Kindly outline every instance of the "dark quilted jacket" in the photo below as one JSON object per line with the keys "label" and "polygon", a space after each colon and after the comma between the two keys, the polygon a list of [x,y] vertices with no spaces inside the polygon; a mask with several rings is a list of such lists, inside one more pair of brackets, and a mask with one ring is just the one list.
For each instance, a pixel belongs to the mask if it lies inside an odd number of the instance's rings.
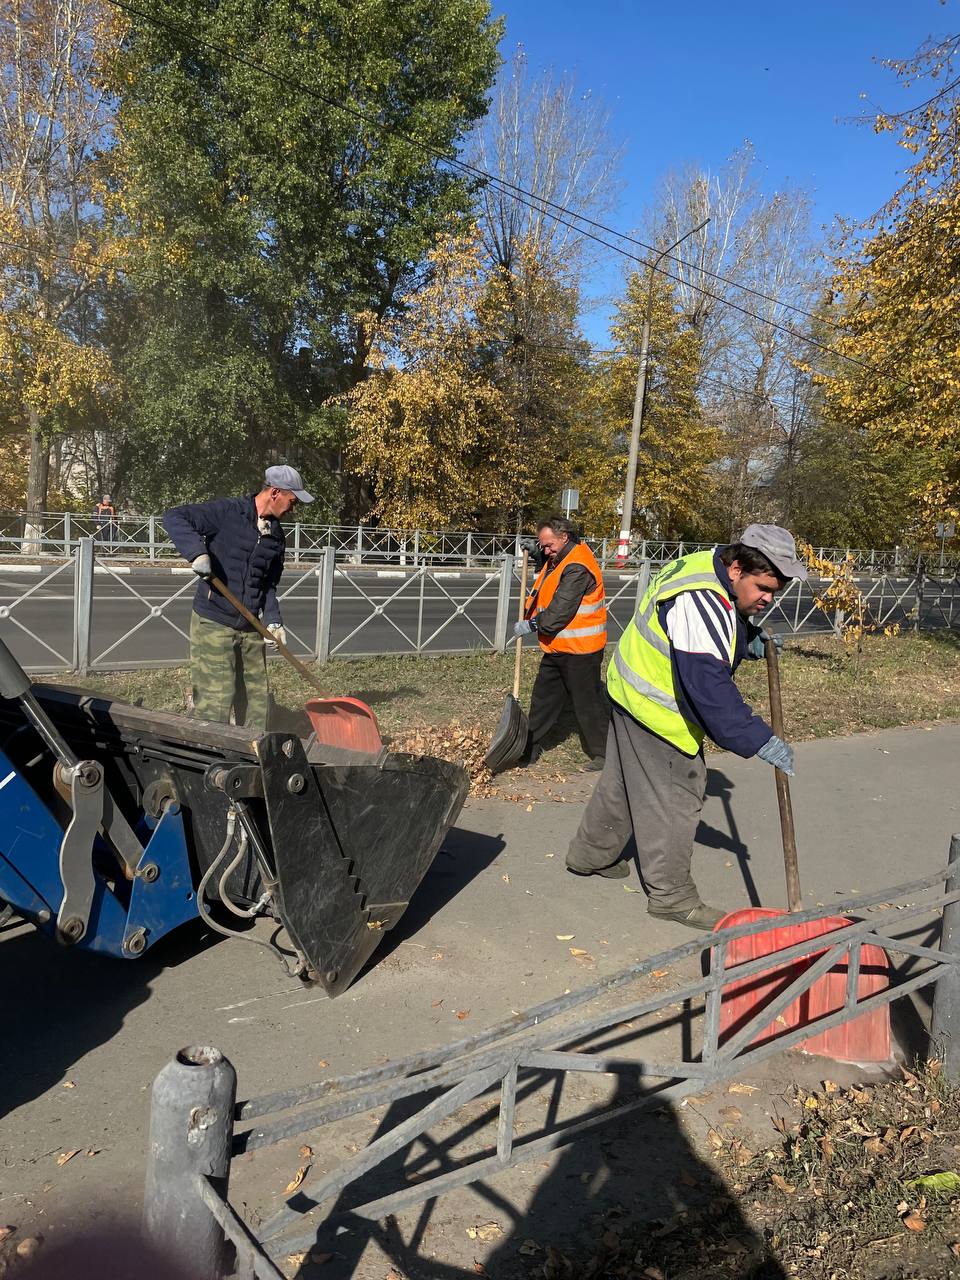
{"label": "dark quilted jacket", "polygon": [[[255,615],[261,615],[266,624],[282,622],[275,592],[283,569],[285,541],[281,526],[275,518],[270,518],[271,531],[263,536],[258,529],[254,495],[240,498],[224,498],[172,508],[163,515],[162,523],[179,553],[189,562],[206,552],[210,555],[213,572]],[[203,617],[241,631],[253,629],[209,583],[200,579],[194,599],[194,611]]]}

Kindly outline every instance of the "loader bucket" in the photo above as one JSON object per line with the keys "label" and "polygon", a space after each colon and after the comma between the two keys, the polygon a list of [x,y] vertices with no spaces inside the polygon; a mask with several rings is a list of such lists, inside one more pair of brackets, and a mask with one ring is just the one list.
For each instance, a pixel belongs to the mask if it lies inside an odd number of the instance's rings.
{"label": "loader bucket", "polygon": [[[254,737],[249,730],[156,712],[61,686],[33,685],[32,692],[67,746],[81,759],[100,763],[110,806],[88,853],[97,881],[89,930],[75,946],[132,959],[190,916],[201,915],[222,932],[247,934],[274,947],[292,972],[321,984],[332,997],[342,992],[370,959],[384,933],[397,923],[461,809],[470,783],[465,770],[442,760],[381,751],[377,754],[341,749],[275,732]],[[0,764],[17,772],[18,786],[0,790],[0,896],[43,931],[53,934],[63,869],[60,841],[71,818],[53,768],[38,762],[38,735],[26,724],[16,701],[0,701]],[[118,875],[116,858],[111,862],[111,819],[144,847],[136,875]],[[19,794],[17,812],[4,813],[5,795]],[[45,838],[8,838],[13,831],[42,832]],[[67,859],[77,861],[80,852],[74,840]],[[276,943],[277,923],[288,937]]]}

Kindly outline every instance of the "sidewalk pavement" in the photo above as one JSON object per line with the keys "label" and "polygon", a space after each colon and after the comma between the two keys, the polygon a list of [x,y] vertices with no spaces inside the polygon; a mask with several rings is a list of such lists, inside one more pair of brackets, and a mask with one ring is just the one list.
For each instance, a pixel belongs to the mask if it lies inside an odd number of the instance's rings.
{"label": "sidewalk pavement", "polygon": [[[191,925],[135,963],[68,954],[20,925],[0,935],[7,1053],[0,1055],[0,1100],[9,1112],[0,1122],[4,1162],[0,1184],[0,1220],[55,1237],[71,1224],[109,1210],[139,1210],[150,1086],[156,1073],[180,1047],[192,1043],[217,1045],[236,1063],[241,1098],[355,1069],[458,1038],[528,1005],[586,984],[693,936],[683,926],[650,920],[635,870],[628,881],[573,877],[563,869],[564,854],[596,775],[543,785],[516,773],[517,799],[471,801],[397,930],[386,938],[377,963],[335,1002],[288,979],[260,948],[215,939]],[[960,828],[960,800],[956,783],[960,725],[948,724],[799,744],[792,790],[805,905],[814,905],[906,881],[945,864],[950,834]],[[705,900],[730,909],[750,904],[751,890],[762,905],[783,906],[785,895],[773,770],[762,762],[710,754],[710,784],[693,870]],[[58,1167],[57,1155],[76,1148],[82,1153]],[[272,1180],[281,1191],[289,1171],[277,1169]]]}

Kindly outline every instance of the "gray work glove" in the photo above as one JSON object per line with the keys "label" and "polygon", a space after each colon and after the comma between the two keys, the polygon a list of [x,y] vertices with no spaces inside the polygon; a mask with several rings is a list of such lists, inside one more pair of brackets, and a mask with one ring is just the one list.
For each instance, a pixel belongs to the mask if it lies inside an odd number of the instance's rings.
{"label": "gray work glove", "polygon": [[760,628],[747,643],[747,656],[752,659],[763,659],[765,655],[765,643],[768,638],[773,640],[778,654],[782,651],[783,641],[782,636],[769,633]]}
{"label": "gray work glove", "polygon": [[287,638],[285,629],[282,623],[268,623],[267,629],[273,637],[273,642],[266,641],[273,649],[277,649],[276,640],[285,646],[287,645]]}
{"label": "gray work glove", "polygon": [[527,634],[533,633],[537,631],[536,623],[531,619],[525,619],[514,624],[513,631],[514,637],[519,638]]}
{"label": "gray work glove", "polygon": [[759,758],[779,769],[789,776],[795,776],[794,761],[794,752],[791,746],[774,734],[756,753]]}
{"label": "gray work glove", "polygon": [[191,568],[195,574],[202,578],[209,578],[212,574],[212,567],[210,555],[205,553],[198,556],[191,563]]}

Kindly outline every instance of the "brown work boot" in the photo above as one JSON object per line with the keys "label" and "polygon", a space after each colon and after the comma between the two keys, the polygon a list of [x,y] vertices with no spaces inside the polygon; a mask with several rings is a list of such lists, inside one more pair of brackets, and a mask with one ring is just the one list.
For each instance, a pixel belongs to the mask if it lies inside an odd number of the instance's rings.
{"label": "brown work boot", "polygon": [[654,918],[672,921],[683,924],[691,928],[702,931],[712,931],[727,913],[722,910],[701,902],[691,909],[683,909],[675,911],[665,911],[655,910],[652,906],[648,908],[648,914]]}

